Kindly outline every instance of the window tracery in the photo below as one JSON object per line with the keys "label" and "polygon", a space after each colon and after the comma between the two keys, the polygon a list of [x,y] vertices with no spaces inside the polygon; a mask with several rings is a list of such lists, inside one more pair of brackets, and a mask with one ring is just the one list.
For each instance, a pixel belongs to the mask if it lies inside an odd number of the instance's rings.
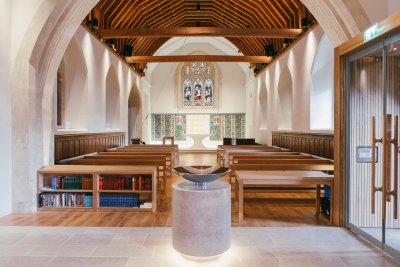
{"label": "window tracery", "polygon": [[214,103],[215,88],[214,87],[214,76],[215,72],[212,64],[205,62],[189,62],[184,64],[182,68],[183,86],[183,107],[213,107]]}

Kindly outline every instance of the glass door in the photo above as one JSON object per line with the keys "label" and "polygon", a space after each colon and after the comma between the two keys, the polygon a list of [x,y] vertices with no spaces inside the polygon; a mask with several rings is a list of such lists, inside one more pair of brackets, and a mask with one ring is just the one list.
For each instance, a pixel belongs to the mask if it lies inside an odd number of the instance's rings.
{"label": "glass door", "polygon": [[398,176],[398,155],[400,151],[398,141],[398,118],[400,110],[400,36],[393,36],[349,56],[348,55],[347,70],[348,106],[349,110],[347,122],[347,154],[348,212],[347,216],[349,229],[363,236],[395,257],[400,259],[400,227],[398,217],[398,193],[399,189]]}
{"label": "glass door", "polygon": [[385,184],[386,188],[385,192],[386,198],[386,213],[384,229],[384,240],[383,244],[384,250],[393,254],[397,254],[397,257],[400,258],[400,231],[399,208],[398,201],[399,203],[399,167],[398,156],[400,152],[399,142],[398,123],[400,111],[400,36],[394,36],[385,40],[386,60],[386,85],[386,114],[392,114],[392,142],[390,154],[389,166],[387,167],[388,171]]}

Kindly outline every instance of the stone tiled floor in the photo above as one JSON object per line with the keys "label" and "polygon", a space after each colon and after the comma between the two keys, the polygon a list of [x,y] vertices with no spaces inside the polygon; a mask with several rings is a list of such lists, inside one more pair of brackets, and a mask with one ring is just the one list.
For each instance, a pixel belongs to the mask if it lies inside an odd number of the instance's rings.
{"label": "stone tiled floor", "polygon": [[0,227],[0,266],[99,266],[138,266],[142,267],[153,266],[160,266],[164,267],[175,266],[189,267],[194,266],[237,267],[276,266],[310,267],[317,266],[331,267],[352,266],[356,267],[379,266],[400,266],[400,264],[382,253],[376,248],[353,235],[343,228],[329,227],[304,227],[232,228],[232,246],[230,250],[215,261],[209,262],[192,262],[185,259],[172,249],[171,242],[171,228],[89,227],[10,227]]}

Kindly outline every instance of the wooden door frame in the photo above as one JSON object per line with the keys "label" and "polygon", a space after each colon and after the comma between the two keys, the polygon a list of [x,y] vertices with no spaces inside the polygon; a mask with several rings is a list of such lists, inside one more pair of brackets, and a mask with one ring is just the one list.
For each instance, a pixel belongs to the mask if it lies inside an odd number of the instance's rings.
{"label": "wooden door frame", "polygon": [[335,48],[334,53],[335,62],[334,63],[334,118],[334,142],[335,176],[334,181],[335,193],[333,207],[334,224],[340,226],[346,226],[347,222],[347,197],[346,170],[347,159],[346,152],[347,148],[346,139],[347,128],[346,124],[347,106],[346,69],[346,56],[350,53],[368,46],[376,42],[381,41],[386,37],[400,30],[400,12],[397,12],[378,23],[378,27],[380,30],[379,36],[365,43],[363,33],[361,33],[343,44]]}

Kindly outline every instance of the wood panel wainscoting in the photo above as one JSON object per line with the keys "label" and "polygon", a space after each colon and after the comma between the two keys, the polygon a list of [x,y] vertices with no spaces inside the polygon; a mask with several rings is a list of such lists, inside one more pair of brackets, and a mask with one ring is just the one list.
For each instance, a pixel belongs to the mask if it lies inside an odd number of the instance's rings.
{"label": "wood panel wainscoting", "polygon": [[334,160],[334,137],[333,133],[302,132],[295,132],[273,131],[272,134],[272,145],[284,148],[289,149],[296,152],[301,152],[318,156]]}
{"label": "wood panel wainscoting", "polygon": [[117,147],[125,145],[125,132],[108,132],[106,133],[94,133],[72,134],[63,134],[55,135],[54,140],[54,149],[55,153],[54,158],[56,163],[64,159],[80,156],[91,153],[96,152],[101,152],[111,148]]}

